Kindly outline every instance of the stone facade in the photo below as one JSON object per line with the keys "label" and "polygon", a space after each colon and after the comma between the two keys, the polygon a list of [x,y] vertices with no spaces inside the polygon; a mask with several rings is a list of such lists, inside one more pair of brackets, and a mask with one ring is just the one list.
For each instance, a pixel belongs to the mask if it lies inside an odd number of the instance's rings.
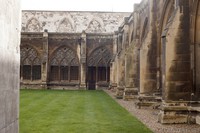
{"label": "stone facade", "polygon": [[200,124],[200,106],[199,102],[200,94],[200,63],[199,58],[200,30],[200,0],[142,0],[142,2],[134,5],[134,10],[131,14],[127,13],[86,12],[57,12],[35,11],[23,11],[21,54],[21,82],[23,86],[33,86],[38,85],[45,88],[58,86],[63,89],[68,88],[86,88],[90,89],[108,87],[116,92],[116,97],[126,100],[135,100],[135,104],[139,108],[146,106],[159,107],[160,111],[158,117],[158,121],[162,123],[186,123],[191,122]]}
{"label": "stone facade", "polygon": [[[194,122],[199,123],[199,96],[200,98],[199,87],[200,79],[199,72],[200,68],[199,57],[199,50],[200,36],[199,31],[200,23],[199,18],[200,4],[200,0],[142,0],[142,3],[134,5],[134,11],[130,17],[126,20],[124,22],[116,32],[116,37],[118,38],[116,55],[112,62],[111,83],[116,86],[112,87],[116,90],[117,97],[121,96],[125,99],[133,98],[137,97],[136,106],[140,107],[147,106],[155,106],[160,105],[160,113],[157,119],[162,123],[181,123]],[[136,90],[139,94],[135,93]]]}
{"label": "stone facade", "polygon": [[21,49],[21,84],[22,88],[42,88],[75,89],[96,89],[108,87],[110,79],[110,62],[113,56],[114,31],[117,30],[120,25],[124,20],[124,17],[130,16],[130,13],[104,12],[96,12],[50,11],[22,11],[22,26]]}
{"label": "stone facade", "polygon": [[14,0],[1,0],[0,3],[1,6],[0,11],[0,37],[1,35],[0,44],[0,66],[1,70],[0,77],[0,133],[18,133],[19,105],[19,76],[20,56],[20,34],[21,28],[20,30],[21,25],[20,12],[21,12],[20,5],[20,1],[18,0],[12,1]]}

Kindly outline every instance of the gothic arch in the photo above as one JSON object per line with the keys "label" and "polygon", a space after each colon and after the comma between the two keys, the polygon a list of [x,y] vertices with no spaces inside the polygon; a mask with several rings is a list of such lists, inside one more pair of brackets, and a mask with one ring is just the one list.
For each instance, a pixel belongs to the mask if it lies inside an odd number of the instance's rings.
{"label": "gothic arch", "polygon": [[90,55],[89,56],[88,62],[88,66],[109,66],[110,60],[112,59],[112,55],[110,51],[104,46],[100,46],[102,47],[99,47],[92,51]]}
{"label": "gothic arch", "polygon": [[41,28],[40,23],[38,20],[39,19],[37,19],[33,17],[34,18],[29,19],[27,22],[26,27],[26,31],[31,32],[39,32]]}
{"label": "gothic arch", "polygon": [[172,14],[173,13],[175,8],[174,7],[174,2],[176,1],[172,0],[166,0],[164,4],[164,5],[161,16],[160,23],[160,27],[161,25],[160,30],[160,34],[162,34],[162,33],[165,29],[167,27],[165,27],[167,24]]}
{"label": "gothic arch", "polygon": [[53,52],[52,56],[51,54],[51,59],[50,64],[53,65],[59,66],[60,65],[68,65],[79,66],[79,60],[77,55],[75,51],[72,49],[66,46],[62,46],[58,48]]}
{"label": "gothic arch", "polygon": [[77,55],[75,51],[70,48],[66,46],[62,46],[58,48],[57,48],[53,53],[50,59],[50,80],[53,81],[66,81],[70,82],[72,80],[78,80],[79,78],[79,60]]}
{"label": "gothic arch", "polygon": [[60,21],[60,22],[57,29],[57,32],[74,32],[75,30],[74,22],[73,21],[71,17],[69,16],[64,18]]}
{"label": "gothic arch", "polygon": [[102,20],[103,19],[97,18],[93,18],[88,25],[87,30],[86,28],[86,32],[98,33],[99,32],[105,32],[104,24]]}
{"label": "gothic arch", "polygon": [[40,80],[41,78],[41,58],[37,50],[31,46],[27,45],[21,48],[20,54],[21,58],[20,73],[20,77],[25,80]]}
{"label": "gothic arch", "polygon": [[31,46],[27,45],[22,47],[20,52],[21,58],[21,64],[24,65],[40,65],[41,63],[41,59],[38,51],[34,48]]}

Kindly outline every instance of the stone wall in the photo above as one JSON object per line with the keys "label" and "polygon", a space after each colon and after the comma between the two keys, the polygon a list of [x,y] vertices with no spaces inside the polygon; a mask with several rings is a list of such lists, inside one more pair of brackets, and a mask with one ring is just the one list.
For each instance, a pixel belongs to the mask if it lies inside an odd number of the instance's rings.
{"label": "stone wall", "polygon": [[[60,88],[67,89],[69,88],[74,89],[80,88],[82,89],[86,87],[89,82],[90,76],[101,79],[97,75],[107,78],[96,82],[96,88],[106,87],[109,85],[110,65],[110,60],[112,59],[114,51],[113,50],[113,45],[117,40],[113,40],[114,33],[125,19],[131,13],[109,12],[88,12],[66,11],[22,11],[22,25],[21,50],[21,83],[22,87],[41,88],[46,88],[51,86],[51,88],[57,88],[56,85]],[[60,73],[61,68],[56,76],[58,78],[55,80],[51,78],[53,74],[51,67],[56,64],[51,64],[55,58],[57,66],[61,66],[61,60],[54,56],[56,52],[62,49],[64,47],[70,50],[76,58],[78,69],[78,78],[75,80],[63,80]],[[41,69],[41,72],[37,72],[41,74],[41,78],[34,79],[33,72],[34,67],[42,67],[37,69]],[[32,69],[27,73],[32,73],[32,77],[27,79],[25,74],[29,70],[25,70],[27,68],[27,64]],[[65,64],[69,67],[70,64],[69,59],[71,55],[70,54],[66,57]],[[92,67],[95,74],[93,76],[88,69],[92,69]],[[59,58],[64,58],[62,52],[59,54],[58,52]],[[102,74],[102,76],[99,71],[106,71],[106,75]],[[104,70],[102,67],[106,67],[106,70]]]}
{"label": "stone wall", "polygon": [[22,14],[22,32],[43,32],[45,28],[46,29],[50,32],[62,32],[75,33],[79,32],[80,33],[84,30],[88,33],[110,33],[115,31],[123,21],[123,17],[127,17],[131,14],[129,13],[105,12],[89,12],[67,11],[23,11]]}
{"label": "stone wall", "polygon": [[21,24],[20,11],[21,13],[20,6],[20,1],[18,0],[1,0],[0,3],[1,6],[0,11],[0,37],[1,35],[0,44],[0,66],[1,70],[0,75],[0,133],[18,133],[19,105],[19,79],[20,47],[19,49]]}
{"label": "stone wall", "polygon": [[[159,121],[162,123],[186,123],[191,121],[191,117],[195,116],[198,124],[199,122],[200,114],[198,110],[200,107],[198,103],[200,91],[199,86],[200,81],[199,56],[199,28],[200,22],[199,20],[200,4],[199,0],[190,1],[186,0],[142,0],[141,3],[134,6],[134,11],[127,21],[125,20],[116,33],[118,33],[118,38],[117,47],[116,56],[112,63],[113,71],[111,76],[119,75],[116,90],[118,98],[120,94],[125,99],[131,95],[129,94],[135,95],[134,91],[138,91],[136,105],[139,107],[161,105],[160,108]],[[114,77],[112,77],[111,84],[116,82]],[[122,86],[120,82],[125,80],[125,86]],[[125,66],[124,68],[121,62],[125,60]],[[188,116],[188,111],[191,111],[192,116]],[[125,39],[129,40],[128,45]],[[127,88],[137,88],[131,90]]]}

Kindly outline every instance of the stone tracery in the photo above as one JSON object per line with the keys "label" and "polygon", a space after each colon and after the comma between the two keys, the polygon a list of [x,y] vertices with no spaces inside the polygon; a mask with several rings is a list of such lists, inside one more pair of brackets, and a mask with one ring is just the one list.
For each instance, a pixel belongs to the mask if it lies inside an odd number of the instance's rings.
{"label": "stone tracery", "polygon": [[32,19],[28,20],[28,22],[26,26],[26,30],[29,32],[39,32],[41,28],[40,25],[39,21],[35,18],[30,18]]}
{"label": "stone tracery", "polygon": [[60,23],[58,27],[57,32],[74,32],[74,27],[72,23],[69,18],[64,18]]}
{"label": "stone tracery", "polygon": [[88,65],[91,66],[109,66],[110,61],[112,57],[112,56],[109,50],[105,47],[102,47],[98,48],[92,52],[88,60]]}

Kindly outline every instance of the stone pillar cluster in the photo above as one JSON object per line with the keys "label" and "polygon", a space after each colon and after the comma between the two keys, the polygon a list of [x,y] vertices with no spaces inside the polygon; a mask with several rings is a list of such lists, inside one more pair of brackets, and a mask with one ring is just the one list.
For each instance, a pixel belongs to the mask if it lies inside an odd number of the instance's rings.
{"label": "stone pillar cluster", "polygon": [[161,0],[143,0],[141,3],[134,6],[134,11],[129,18],[125,18],[124,22],[115,33],[118,33],[117,40],[117,48],[116,55],[112,63],[112,76],[118,76],[116,81],[115,77],[111,77],[111,84],[117,82],[115,89],[117,98],[122,98],[125,100],[130,100],[134,99],[135,105],[139,108],[146,106],[161,109],[158,118],[159,122],[164,123],[185,123],[193,121],[196,119],[197,124],[199,116],[194,113],[199,110],[194,109],[200,105],[196,104],[199,96],[199,88],[197,87],[199,83],[198,77],[199,65],[197,57],[199,51],[196,50],[198,46],[196,45],[199,40],[197,27],[200,25],[198,17],[200,1],[193,1],[183,0],[179,1]]}

